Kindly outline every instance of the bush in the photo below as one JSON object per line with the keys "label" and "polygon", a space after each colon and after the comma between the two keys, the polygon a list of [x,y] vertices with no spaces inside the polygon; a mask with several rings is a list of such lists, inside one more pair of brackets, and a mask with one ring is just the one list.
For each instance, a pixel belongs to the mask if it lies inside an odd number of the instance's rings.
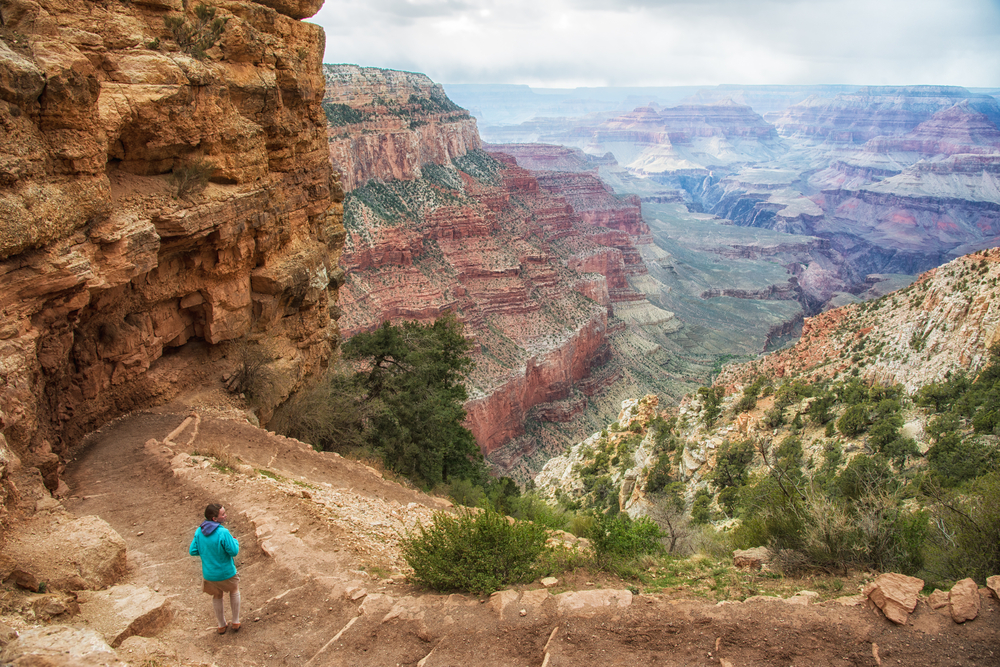
{"label": "bush", "polygon": [[210,177],[214,171],[214,167],[209,162],[202,160],[174,167],[169,179],[176,189],[177,196],[183,199],[188,199],[193,195],[198,194],[206,188]]}
{"label": "bush", "polygon": [[935,511],[935,536],[939,547],[935,555],[941,562],[938,566],[941,575],[946,579],[973,578],[982,586],[986,578],[1000,572],[1000,471],[995,470],[969,484],[963,493],[946,496],[939,494]]}
{"label": "bush", "polygon": [[854,437],[861,434],[867,429],[868,423],[868,406],[862,403],[849,406],[844,412],[842,416],[836,422],[837,429],[844,435],[848,437]]}
{"label": "bush", "polygon": [[435,515],[431,527],[420,526],[418,534],[409,534],[400,542],[404,559],[413,570],[412,580],[439,591],[456,590],[485,595],[511,584],[531,581],[536,575],[539,557],[546,551],[547,532],[541,525],[520,521],[511,524],[504,515],[488,508],[482,511],[462,510],[456,515],[441,512]]}
{"label": "bush", "polygon": [[180,48],[191,56],[200,59],[207,57],[206,51],[216,44],[225,28],[228,18],[216,18],[217,9],[200,4],[195,7],[195,19],[193,23],[181,17],[166,17],[163,22]]}
{"label": "bush", "polygon": [[337,370],[329,370],[311,387],[298,392],[278,408],[268,427],[275,431],[310,444],[316,451],[333,451],[342,454],[349,454],[365,448],[367,441],[364,430],[366,424],[378,406],[364,401],[364,390],[360,382],[345,367]]}
{"label": "bush", "polygon": [[567,512],[552,506],[537,494],[537,492],[529,491],[514,499],[511,504],[511,516],[518,519],[533,522],[554,530],[566,530],[570,519]]}
{"label": "bush", "polygon": [[229,380],[229,388],[235,393],[242,394],[252,404],[258,406],[272,406],[277,399],[277,391],[275,386],[276,376],[270,365],[275,359],[274,352],[268,344],[252,342],[245,338],[234,343],[237,362],[235,371]]}
{"label": "bush", "polygon": [[597,516],[595,522],[587,536],[591,540],[599,565],[615,569],[619,560],[633,560],[643,555],[662,553],[663,547],[660,541],[663,535],[658,526],[646,516],[633,520],[627,514],[619,513],[614,515],[602,514]]}

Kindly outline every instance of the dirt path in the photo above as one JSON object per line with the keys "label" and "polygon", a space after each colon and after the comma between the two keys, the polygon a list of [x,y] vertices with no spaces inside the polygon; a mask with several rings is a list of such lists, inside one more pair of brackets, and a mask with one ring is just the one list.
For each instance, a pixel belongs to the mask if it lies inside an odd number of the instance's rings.
{"label": "dirt path", "polygon": [[[389,575],[399,564],[393,545],[399,530],[430,516],[438,501],[383,480],[363,466],[234,421],[149,412],[118,420],[89,437],[65,475],[73,493],[66,507],[77,515],[97,514],[124,536],[129,548],[129,582],[149,586],[170,597],[175,619],[159,637],[169,658],[160,658],[160,665],[362,665],[479,666],[640,665],[823,666],[902,664],[911,667],[1000,665],[1000,604],[986,597],[980,619],[960,626],[922,603],[907,626],[896,627],[871,610],[828,603],[806,607],[779,601],[722,604],[628,595],[631,605],[621,608],[569,604],[534,585],[484,601],[473,597],[428,595]],[[241,543],[240,568],[244,626],[238,634],[217,635],[209,598],[200,592],[200,565],[186,550],[206,503],[223,502],[229,510],[231,530]],[[229,470],[216,469],[217,459],[233,464]],[[202,458],[207,451],[220,458]],[[612,595],[592,590],[587,595]]]}

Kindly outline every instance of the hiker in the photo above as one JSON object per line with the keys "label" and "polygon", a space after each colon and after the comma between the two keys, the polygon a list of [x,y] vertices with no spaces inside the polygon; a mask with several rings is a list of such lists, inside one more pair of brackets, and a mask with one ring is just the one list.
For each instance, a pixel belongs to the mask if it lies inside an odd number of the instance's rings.
{"label": "hiker", "polygon": [[[203,591],[213,596],[213,606],[218,623],[217,634],[225,634],[230,626],[235,633],[240,630],[240,603],[239,578],[233,558],[239,553],[239,543],[222,524],[226,519],[226,508],[214,502],[205,508],[205,519],[196,530],[189,549],[189,555],[201,557],[203,577]],[[223,595],[229,592],[232,615],[232,623],[228,625],[225,618]]]}

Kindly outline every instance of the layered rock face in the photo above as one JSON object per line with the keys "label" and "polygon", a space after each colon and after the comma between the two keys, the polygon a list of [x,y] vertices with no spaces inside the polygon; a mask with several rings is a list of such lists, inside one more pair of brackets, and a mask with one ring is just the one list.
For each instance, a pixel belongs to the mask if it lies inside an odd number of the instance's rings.
{"label": "layered rock face", "polygon": [[39,464],[51,489],[58,484],[59,459],[82,433],[116,415],[174,395],[186,381],[235,363],[224,359],[228,340],[269,337],[283,378],[277,392],[287,394],[303,376],[325,364],[338,334],[330,309],[339,275],[337,260],[343,237],[339,186],[329,167],[320,63],[324,40],[322,29],[294,19],[314,13],[320,1],[225,2],[211,7],[173,0],[122,3],[13,0],[0,6],[0,120],[7,139],[0,148],[0,363],[0,427],[12,450],[28,464]]}
{"label": "layered rock face", "polygon": [[[623,377],[608,337],[616,331],[608,322],[621,307],[635,318],[668,322],[673,314],[647,304],[644,295],[632,289],[627,279],[647,272],[636,245],[650,242],[638,198],[617,196],[593,174],[580,170],[539,174],[519,167],[512,156],[482,151],[473,119],[443,96],[440,87],[421,75],[349,66],[326,67],[327,91],[324,104],[331,119],[330,144],[335,168],[344,170],[349,193],[345,205],[346,246],[341,260],[348,278],[341,292],[341,327],[346,337],[398,318],[430,321],[449,310],[457,314],[476,343],[467,422],[484,452],[489,454],[525,432],[525,422],[567,422],[591,408],[592,398]],[[550,163],[574,164],[583,154],[559,150],[552,153]]]}
{"label": "layered rock face", "polygon": [[[513,165],[508,158],[476,151],[436,170],[424,169],[424,179],[370,184],[349,194],[346,209],[347,244],[341,261],[348,279],[341,291],[342,327],[345,335],[374,328],[384,321],[402,318],[429,321],[448,311],[455,311],[477,343],[468,424],[486,454],[522,433],[529,410],[582,392],[580,383],[610,360],[607,341],[610,293],[628,289],[620,250],[598,244],[587,232],[594,230],[562,197],[545,192],[530,173]],[[580,257],[607,255],[604,262],[584,262]],[[549,417],[566,420],[574,415],[554,412]]]}
{"label": "layered rock face", "polygon": [[648,178],[681,172],[695,173],[731,163],[770,158],[780,151],[775,129],[748,106],[737,104],[728,99],[711,105],[685,105],[667,108],[641,107],[628,114],[609,120],[594,128],[585,149],[589,153],[600,154],[608,150],[631,172]]}
{"label": "layered rock face", "polygon": [[911,87],[865,87],[853,93],[843,93],[832,99],[813,97],[790,107],[774,122],[778,133],[784,137],[797,137],[843,144],[863,144],[873,138],[904,135],[939,112],[961,103],[986,116],[995,124],[1000,118],[1000,109],[995,99],[987,95],[974,94],[961,87],[933,86],[915,86]]}
{"label": "layered rock face", "polygon": [[481,146],[475,119],[448,99],[441,86],[422,74],[345,65],[325,65],[326,88],[324,107],[330,126],[329,152],[334,168],[341,173],[344,189],[351,190],[364,185],[372,178],[387,180],[409,180],[421,177],[421,166],[429,163],[443,164]]}

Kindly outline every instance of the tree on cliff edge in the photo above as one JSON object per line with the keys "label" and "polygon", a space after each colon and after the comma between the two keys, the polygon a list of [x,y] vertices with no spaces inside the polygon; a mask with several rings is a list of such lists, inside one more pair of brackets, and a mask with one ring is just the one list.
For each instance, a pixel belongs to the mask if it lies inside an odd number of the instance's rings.
{"label": "tree on cliff edge", "polygon": [[359,362],[366,368],[355,375],[364,389],[364,402],[378,406],[370,418],[366,432],[370,447],[381,454],[387,467],[428,488],[440,483],[463,478],[480,481],[484,474],[482,455],[471,432],[462,425],[466,415],[463,407],[467,394],[463,381],[473,365],[468,353],[472,345],[462,336],[462,326],[453,314],[446,314],[429,325],[409,321],[396,325],[385,323],[375,331],[356,335],[341,347],[344,360]]}

